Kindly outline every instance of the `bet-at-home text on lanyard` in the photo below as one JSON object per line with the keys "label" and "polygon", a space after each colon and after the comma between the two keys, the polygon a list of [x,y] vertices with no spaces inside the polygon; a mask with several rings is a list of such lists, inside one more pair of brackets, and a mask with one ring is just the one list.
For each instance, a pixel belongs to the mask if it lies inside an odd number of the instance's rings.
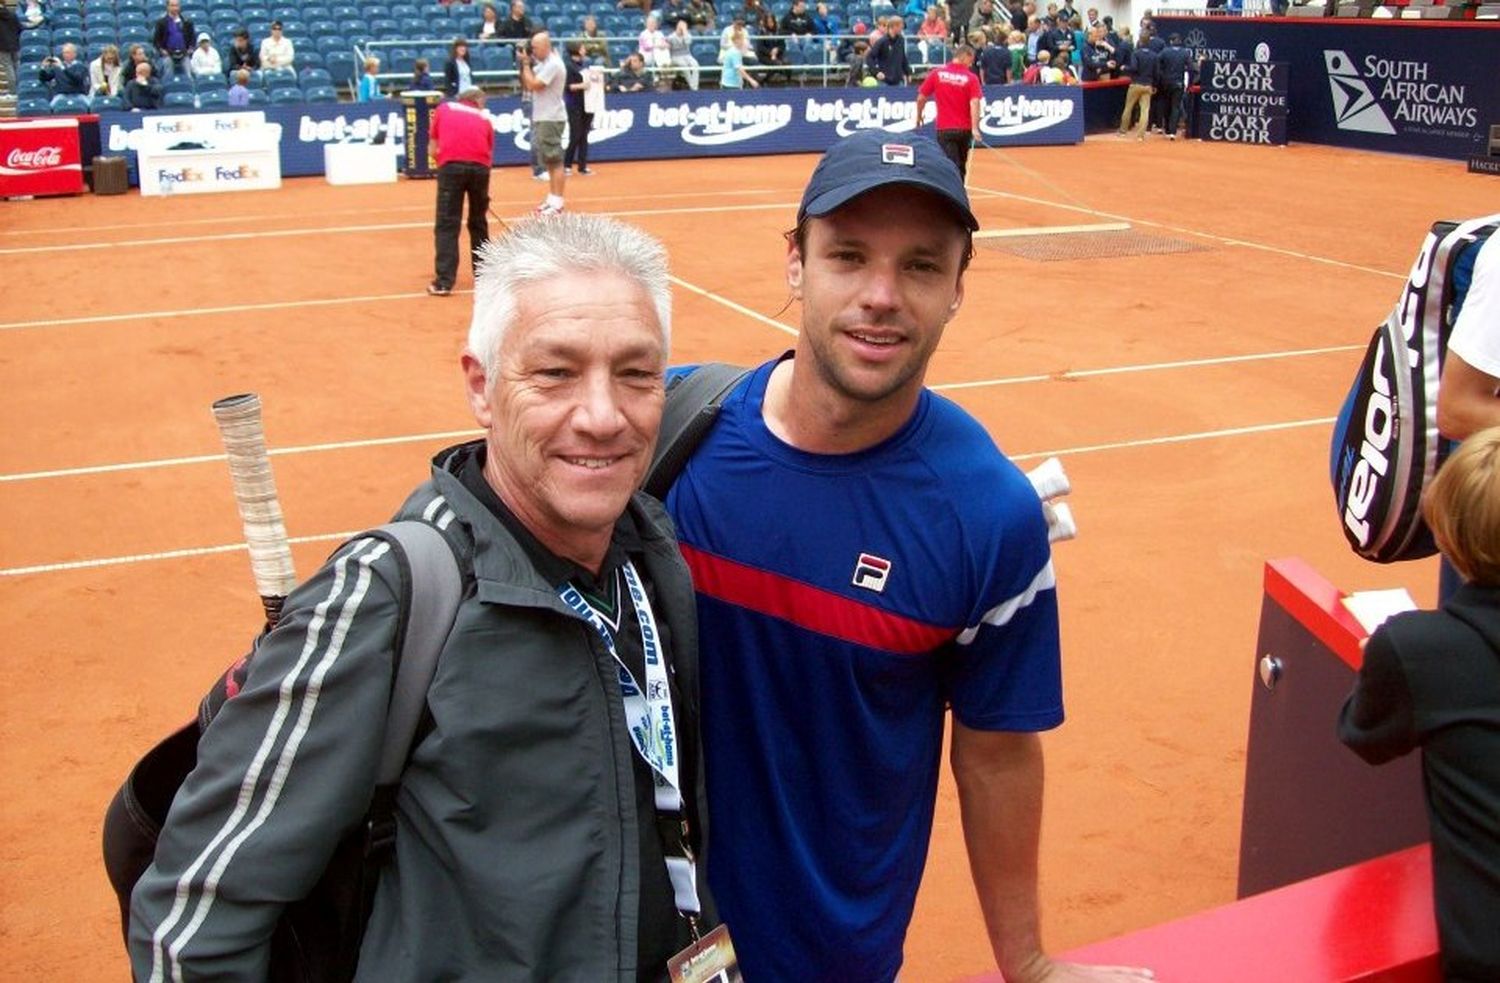
{"label": "bet-at-home text on lanyard", "polygon": [[[679,753],[667,670],[653,611],[633,563],[626,559],[621,568],[634,607],[642,643],[645,678],[644,691],[620,657],[612,633],[600,616],[571,582],[558,590],[562,601],[594,628],[616,663],[628,729],[636,751],[653,771],[657,812],[678,816],[685,815],[679,772]],[[694,863],[689,857],[665,856],[678,910],[693,917],[700,912]]]}

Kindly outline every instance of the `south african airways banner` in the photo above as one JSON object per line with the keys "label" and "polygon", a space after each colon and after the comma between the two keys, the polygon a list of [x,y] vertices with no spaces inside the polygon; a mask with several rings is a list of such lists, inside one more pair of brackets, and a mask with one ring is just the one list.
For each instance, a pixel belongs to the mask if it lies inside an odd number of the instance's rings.
{"label": "south african airways banner", "polygon": [[[605,112],[596,116],[590,136],[590,159],[596,162],[821,152],[837,140],[861,129],[881,128],[897,135],[915,128],[915,88],[878,88],[721,90],[610,94]],[[323,146],[330,143],[377,140],[390,146],[393,156],[404,158],[406,120],[403,106],[393,99],[365,103],[260,107],[267,121],[282,126],[281,167],[284,177],[323,174]],[[1083,92],[1074,86],[986,86],[983,91],[981,129],[988,144],[997,147],[1080,143],[1084,136]],[[530,161],[530,123],[518,97],[497,97],[486,103],[496,132],[494,164],[519,165]],[[134,184],[135,160],[143,114],[101,113],[101,137],[107,154],[127,156]]]}

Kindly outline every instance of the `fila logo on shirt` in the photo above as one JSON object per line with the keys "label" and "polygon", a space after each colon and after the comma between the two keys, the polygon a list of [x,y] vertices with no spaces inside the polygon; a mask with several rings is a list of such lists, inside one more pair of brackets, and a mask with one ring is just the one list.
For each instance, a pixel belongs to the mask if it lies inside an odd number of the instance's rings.
{"label": "fila logo on shirt", "polygon": [[882,154],[882,163],[887,164],[896,164],[915,167],[914,150],[913,146],[902,144],[882,144],[881,150]]}
{"label": "fila logo on shirt", "polygon": [[891,567],[891,561],[866,553],[861,553],[858,557],[852,581],[852,585],[879,593],[884,590]]}

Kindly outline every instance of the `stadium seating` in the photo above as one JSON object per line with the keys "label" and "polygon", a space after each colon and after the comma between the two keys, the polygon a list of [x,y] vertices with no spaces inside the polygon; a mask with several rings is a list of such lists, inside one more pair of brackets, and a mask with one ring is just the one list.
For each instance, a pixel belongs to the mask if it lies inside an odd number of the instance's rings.
{"label": "stadium seating", "polygon": [[309,86],[304,93],[306,103],[336,103],[338,99],[336,91],[331,85]]}
{"label": "stadium seating", "polygon": [[50,101],[45,98],[28,97],[17,99],[17,114],[22,117],[35,116],[45,116],[51,113]]}
{"label": "stadium seating", "polygon": [[199,90],[197,97],[198,108],[217,108],[228,107],[227,90],[222,88]]}
{"label": "stadium seating", "polygon": [[92,111],[96,112],[109,111],[123,111],[124,107],[123,100],[117,96],[97,96],[93,98],[92,107]]}
{"label": "stadium seating", "polygon": [[305,101],[303,90],[294,86],[271,89],[268,94],[271,105],[282,105],[300,103]]}
{"label": "stadium seating", "polygon": [[192,91],[173,91],[166,93],[163,99],[163,108],[171,109],[196,108],[196,97]]}
{"label": "stadium seating", "polygon": [[351,51],[346,50],[337,52],[331,52],[325,55],[325,67],[334,81],[341,83],[352,82],[356,76],[356,68],[355,59]]}

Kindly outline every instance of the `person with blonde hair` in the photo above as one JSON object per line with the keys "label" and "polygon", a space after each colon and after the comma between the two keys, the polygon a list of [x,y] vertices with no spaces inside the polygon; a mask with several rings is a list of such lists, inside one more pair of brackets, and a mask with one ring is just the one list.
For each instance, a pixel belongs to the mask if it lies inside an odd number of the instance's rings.
{"label": "person with blonde hair", "polygon": [[1354,689],[1341,710],[1338,725],[1340,739],[1369,763],[1381,764],[1420,748],[1431,835],[1434,899],[1444,980],[1500,980],[1500,932],[1496,931],[1496,912],[1500,910],[1500,426],[1471,435],[1445,462],[1423,496],[1421,512],[1440,550],[1466,581],[1437,610],[1404,612],[1391,618],[1369,637]]}
{"label": "person with blonde hair", "polygon": [[92,61],[89,67],[91,96],[119,96],[123,86],[123,70],[118,47],[114,45],[106,45],[97,58]]}
{"label": "person with blonde hair", "polygon": [[382,95],[378,76],[380,71],[380,62],[378,58],[371,56],[364,59],[364,72],[359,80],[356,101],[361,102],[367,102],[380,99]]}

